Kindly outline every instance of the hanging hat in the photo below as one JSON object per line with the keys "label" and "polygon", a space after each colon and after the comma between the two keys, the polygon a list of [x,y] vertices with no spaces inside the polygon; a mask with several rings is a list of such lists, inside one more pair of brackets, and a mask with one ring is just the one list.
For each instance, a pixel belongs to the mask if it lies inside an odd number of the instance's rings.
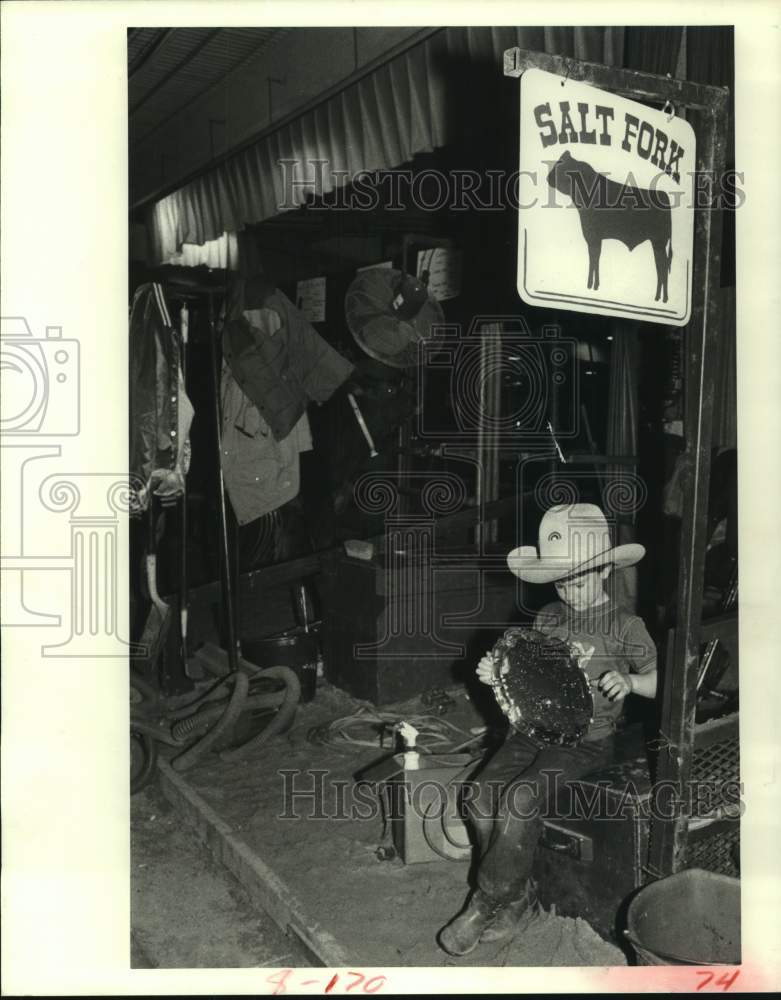
{"label": "hanging hat", "polygon": [[645,554],[645,547],[635,543],[613,546],[605,516],[600,508],[592,504],[557,505],[545,513],[539,526],[538,547],[522,546],[511,551],[507,557],[508,566],[513,573],[526,582],[548,583],[607,565],[623,568],[636,564]]}
{"label": "hanging hat", "polygon": [[396,368],[409,368],[419,361],[419,342],[443,336],[444,314],[439,302],[433,298],[421,281],[396,269],[378,267],[359,272],[346,293],[345,310],[348,326],[356,342],[367,355],[384,364]]}

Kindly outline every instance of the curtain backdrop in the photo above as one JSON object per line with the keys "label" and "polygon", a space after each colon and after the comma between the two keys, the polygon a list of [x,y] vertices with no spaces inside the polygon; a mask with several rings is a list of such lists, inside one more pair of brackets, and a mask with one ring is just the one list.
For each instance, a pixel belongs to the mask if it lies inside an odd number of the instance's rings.
{"label": "curtain backdrop", "polygon": [[203,265],[216,269],[238,270],[240,257],[239,242],[236,232],[224,232],[221,236],[201,244],[183,243],[179,251],[167,258],[164,263],[172,265],[197,267]]}
{"label": "curtain backdrop", "polygon": [[[318,193],[328,193],[334,186],[330,172],[345,171],[348,176],[359,172],[393,168],[455,140],[460,121],[448,106],[448,83],[443,69],[455,58],[492,63],[501,77],[504,50],[514,46],[622,66],[624,61],[624,28],[525,28],[509,27],[447,27],[234,156],[156,203],[146,218],[154,263],[168,262],[186,244],[200,245],[303,204],[318,182],[316,160],[327,161]],[[310,185],[292,187],[290,180]]]}

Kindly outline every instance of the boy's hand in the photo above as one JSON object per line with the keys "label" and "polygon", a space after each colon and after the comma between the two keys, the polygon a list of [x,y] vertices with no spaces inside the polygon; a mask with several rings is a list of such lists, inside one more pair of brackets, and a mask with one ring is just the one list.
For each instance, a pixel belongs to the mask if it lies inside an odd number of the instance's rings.
{"label": "boy's hand", "polygon": [[487,653],[481,659],[476,669],[477,677],[482,683],[491,685],[496,675],[494,660],[491,654]]}
{"label": "boy's hand", "polygon": [[606,672],[601,675],[597,683],[597,687],[600,692],[611,701],[621,701],[630,693],[632,693],[633,689],[629,676],[616,671],[612,670]]}

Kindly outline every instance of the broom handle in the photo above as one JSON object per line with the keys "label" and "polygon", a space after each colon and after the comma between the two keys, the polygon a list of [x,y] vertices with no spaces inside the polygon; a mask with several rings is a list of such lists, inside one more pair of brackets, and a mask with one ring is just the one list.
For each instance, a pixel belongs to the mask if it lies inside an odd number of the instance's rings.
{"label": "broom handle", "polygon": [[220,372],[219,353],[217,349],[214,315],[213,296],[209,293],[209,324],[212,359],[212,367],[216,430],[219,489],[220,525],[223,571],[223,589],[224,607],[227,621],[229,666],[232,673],[238,669],[238,653],[237,649],[229,549],[226,505],[222,458],[222,448],[220,390]]}

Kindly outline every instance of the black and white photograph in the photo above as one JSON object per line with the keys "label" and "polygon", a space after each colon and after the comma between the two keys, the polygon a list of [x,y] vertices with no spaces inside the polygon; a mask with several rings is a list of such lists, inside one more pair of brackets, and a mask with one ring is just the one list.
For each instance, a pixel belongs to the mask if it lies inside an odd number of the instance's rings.
{"label": "black and white photograph", "polygon": [[[762,883],[761,854],[779,832],[764,812],[776,780],[777,743],[754,744],[772,681],[771,593],[756,594],[777,555],[772,513],[746,524],[758,503],[773,508],[775,411],[757,416],[768,383],[745,384],[757,349],[775,339],[777,233],[765,244],[739,228],[771,172],[763,130],[751,159],[741,143],[741,108],[764,100],[735,9],[707,21],[660,3],[656,16],[621,24],[629,8],[582,6],[592,15],[566,23],[525,6],[450,20],[440,5],[429,20],[369,18],[352,6],[294,17],[294,5],[94,4],[95,49],[110,36],[120,141],[100,151],[99,118],[85,130],[94,136],[63,161],[83,200],[67,204],[55,256],[36,213],[36,242],[23,259],[3,240],[3,270],[58,266],[62,281],[96,289],[80,312],[48,305],[44,312],[21,295],[2,295],[3,627],[25,680],[29,708],[2,713],[9,739],[30,739],[35,685],[61,706],[49,724],[65,756],[31,757],[32,772],[51,765],[72,808],[65,826],[97,845],[88,803],[101,797],[118,836],[121,868],[94,852],[88,886],[107,873],[120,889],[103,900],[127,979],[114,980],[96,959],[81,991],[285,994],[485,991],[709,992],[774,991],[778,962],[758,951],[757,926],[777,927],[777,861],[767,866],[766,911],[747,901]],[[7,882],[27,903],[3,946],[29,954],[34,898],[24,897],[23,854],[4,849]],[[19,167],[4,172],[4,223],[9,199],[29,198],[53,165],[32,165],[25,197]],[[71,733],[83,735],[82,719],[113,740],[104,751],[71,749]],[[115,178],[110,201],[89,177],[103,156]],[[771,71],[764,130],[775,133],[778,65]],[[30,820],[19,763],[7,803]],[[37,995],[17,966],[11,990]],[[57,891],[78,894],[78,864]],[[106,257],[106,279],[78,248]],[[89,236],[77,224],[89,201]]]}
{"label": "black and white photograph", "polygon": [[[295,967],[308,948],[328,966],[723,964],[740,963],[740,833],[737,455],[734,208],[742,193],[734,169],[732,27],[128,29],[130,220],[130,471],[137,483],[130,558],[133,639],[145,648],[131,665],[133,854],[133,935],[140,952],[161,965],[260,964],[281,949]],[[185,891],[166,846],[182,825],[207,833],[221,864],[291,944],[272,931],[248,945],[238,904],[217,941],[207,900],[230,880],[207,878],[200,922],[177,918]]]}

